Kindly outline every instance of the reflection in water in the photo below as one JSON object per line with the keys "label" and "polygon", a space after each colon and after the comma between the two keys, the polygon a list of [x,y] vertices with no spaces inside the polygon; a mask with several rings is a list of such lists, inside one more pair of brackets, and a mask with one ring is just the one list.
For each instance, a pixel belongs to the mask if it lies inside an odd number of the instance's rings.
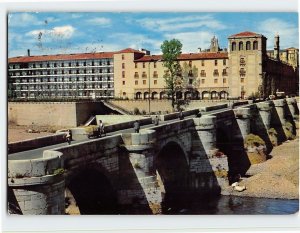
{"label": "reflection in water", "polygon": [[170,214],[181,215],[185,214],[190,215],[199,215],[203,214],[208,215],[214,215],[212,214],[220,215],[233,214],[231,215],[252,214],[292,214],[297,212],[299,208],[299,200],[289,200],[277,199],[259,198],[241,197],[233,196],[222,196],[208,199],[207,198],[196,201],[189,203],[182,203],[181,208],[173,209],[169,209],[162,214]]}

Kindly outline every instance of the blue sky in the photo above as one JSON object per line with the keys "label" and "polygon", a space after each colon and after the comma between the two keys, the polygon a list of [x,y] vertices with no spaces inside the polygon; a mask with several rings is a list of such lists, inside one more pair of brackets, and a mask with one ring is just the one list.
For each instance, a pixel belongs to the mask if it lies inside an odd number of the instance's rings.
{"label": "blue sky", "polygon": [[74,12],[64,13],[42,12],[38,13],[26,12],[10,12],[8,15],[8,53],[9,57],[26,55],[28,49],[30,49],[32,55],[67,53],[72,53],[108,51],[115,51],[129,47],[136,49],[143,48],[150,50],[152,54],[160,54],[160,44],[165,40],[175,38],[180,40],[183,45],[183,52],[196,52],[198,47],[205,49],[209,47],[210,41],[214,35],[218,37],[221,48],[227,47],[227,37],[233,34],[244,31],[251,31],[265,35],[268,39],[268,49],[273,48],[273,39],[275,34],[279,32],[281,48],[294,47],[298,47],[298,13],[196,13],[190,12],[166,13],[162,12],[156,13],[143,12],[137,13],[88,13]]}

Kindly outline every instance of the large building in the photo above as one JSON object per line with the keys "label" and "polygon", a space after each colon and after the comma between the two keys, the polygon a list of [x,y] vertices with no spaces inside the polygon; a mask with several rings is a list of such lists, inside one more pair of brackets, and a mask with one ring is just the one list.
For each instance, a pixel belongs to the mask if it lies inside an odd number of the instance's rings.
{"label": "large building", "polygon": [[[96,98],[102,99],[106,98],[141,99],[153,98],[157,99],[168,98],[163,77],[166,69],[163,64],[161,55],[152,55],[146,50],[136,50],[129,48],[115,52],[93,53],[60,55],[30,56],[9,58],[9,94],[15,98],[79,98],[83,99]],[[249,32],[243,32],[228,37],[228,49],[220,49],[217,38],[212,38],[210,48],[196,53],[181,54],[178,58],[184,79],[183,88],[175,94],[177,98],[216,99],[231,97],[245,98],[252,95],[266,97],[277,92],[285,92],[285,94],[298,94],[298,49],[292,48],[282,51],[279,46],[279,35],[275,36],[274,51],[267,51],[267,38],[260,34]]]}

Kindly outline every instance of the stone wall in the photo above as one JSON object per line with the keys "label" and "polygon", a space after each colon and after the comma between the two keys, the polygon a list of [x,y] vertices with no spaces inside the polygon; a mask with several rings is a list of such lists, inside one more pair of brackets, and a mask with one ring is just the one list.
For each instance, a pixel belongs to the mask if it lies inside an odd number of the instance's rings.
{"label": "stone wall", "polygon": [[108,112],[108,108],[104,107],[102,102],[82,102],[78,103],[72,102],[8,102],[8,123],[12,123],[20,125],[32,125],[32,124],[40,126],[51,126],[74,127],[83,124],[93,115],[104,114]]}

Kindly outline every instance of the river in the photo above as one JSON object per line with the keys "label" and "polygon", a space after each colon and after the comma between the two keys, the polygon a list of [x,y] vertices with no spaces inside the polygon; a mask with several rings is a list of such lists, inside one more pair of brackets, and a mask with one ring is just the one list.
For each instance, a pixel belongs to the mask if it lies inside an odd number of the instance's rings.
{"label": "river", "polygon": [[194,201],[190,204],[186,203],[180,206],[182,208],[174,209],[171,208],[167,210],[162,214],[189,215],[253,215],[265,214],[272,215],[293,214],[299,211],[299,200],[274,199],[262,198],[243,197],[233,196],[220,196],[214,198],[196,201]]}

